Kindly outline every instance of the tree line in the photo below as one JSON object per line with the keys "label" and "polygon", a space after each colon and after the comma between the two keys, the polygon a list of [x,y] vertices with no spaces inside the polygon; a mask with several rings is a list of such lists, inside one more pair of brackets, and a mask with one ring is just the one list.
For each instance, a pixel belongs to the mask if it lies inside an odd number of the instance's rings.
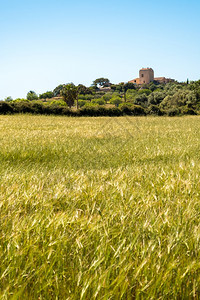
{"label": "tree line", "polygon": [[[12,107],[18,107],[20,102],[20,106],[30,106],[33,110],[34,105],[43,105],[50,113],[50,107],[52,111],[58,106],[64,109],[68,108],[73,111],[77,110],[77,116],[81,110],[97,112],[98,108],[102,113],[104,106],[106,113],[108,109],[117,108],[124,114],[126,110],[130,114],[134,114],[135,108],[140,108],[141,114],[171,115],[188,114],[199,114],[200,110],[200,80],[191,82],[187,81],[182,83],[176,82],[161,84],[155,81],[147,85],[138,86],[132,83],[126,83],[114,84],[110,83],[109,79],[101,77],[95,80],[91,86],[87,87],[82,84],[77,85],[77,86],[72,83],[65,84],[61,84],[52,91],[48,91],[38,96],[34,91],[28,91],[26,99],[13,99],[9,97],[4,101]],[[12,112],[17,112],[16,108]]]}

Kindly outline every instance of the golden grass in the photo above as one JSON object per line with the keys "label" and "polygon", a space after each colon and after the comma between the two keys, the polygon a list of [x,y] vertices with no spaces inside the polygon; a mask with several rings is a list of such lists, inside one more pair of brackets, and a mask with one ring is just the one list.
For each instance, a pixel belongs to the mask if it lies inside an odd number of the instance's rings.
{"label": "golden grass", "polygon": [[197,299],[200,292],[199,280],[200,253],[199,249],[200,237],[200,204],[199,199],[200,161],[199,157],[200,139],[200,117],[169,118],[165,117],[74,118],[19,115],[13,116],[0,116],[0,192],[0,299],[193,299]]}

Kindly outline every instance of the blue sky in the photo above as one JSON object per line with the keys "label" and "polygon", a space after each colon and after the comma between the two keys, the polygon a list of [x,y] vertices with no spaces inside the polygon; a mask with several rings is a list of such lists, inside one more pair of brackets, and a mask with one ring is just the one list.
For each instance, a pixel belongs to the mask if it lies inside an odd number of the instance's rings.
{"label": "blue sky", "polygon": [[29,90],[33,90],[38,94],[53,89],[58,85],[62,83],[74,82],[76,84],[82,83],[88,86],[98,77],[108,77],[113,84],[130,80],[138,76],[138,70],[142,67],[153,67],[156,77],[161,76],[174,78],[180,81],[200,79],[200,17],[200,1],[195,0],[185,1],[170,0],[166,1],[145,0],[141,1],[130,0],[118,1],[108,0],[96,1],[40,0],[30,1],[16,0],[4,1],[0,0],[0,100],[10,95],[14,98],[25,97]]}

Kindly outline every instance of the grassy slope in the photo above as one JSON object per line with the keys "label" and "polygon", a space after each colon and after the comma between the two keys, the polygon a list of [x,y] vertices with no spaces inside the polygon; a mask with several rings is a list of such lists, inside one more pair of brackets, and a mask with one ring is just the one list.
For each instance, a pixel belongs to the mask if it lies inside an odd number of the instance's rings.
{"label": "grassy slope", "polygon": [[108,118],[75,118],[15,115],[17,116],[0,116],[0,239],[0,299],[134,299],[158,299],[195,298],[200,293],[199,262],[200,227],[199,223],[200,211],[199,193],[200,165],[199,155],[200,145],[200,117],[166,118],[136,118],[132,117]]}

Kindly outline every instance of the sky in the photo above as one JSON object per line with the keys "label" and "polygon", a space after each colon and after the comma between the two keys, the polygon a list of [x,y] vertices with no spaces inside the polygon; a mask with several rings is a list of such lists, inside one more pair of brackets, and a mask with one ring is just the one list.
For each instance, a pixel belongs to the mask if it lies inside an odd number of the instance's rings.
{"label": "sky", "polygon": [[152,67],[156,78],[162,76],[173,78],[179,81],[194,80],[200,80],[200,0],[170,0],[166,1],[150,0],[137,1],[133,0],[106,0],[97,1],[87,0],[83,1],[53,0],[0,0],[0,99],[4,99],[9,96],[13,98],[24,97],[31,90],[39,94],[53,89],[60,84],[72,82],[76,85],[81,83],[89,87],[95,79],[101,77],[106,77],[113,83],[126,82],[138,76],[139,69],[143,67]]}

